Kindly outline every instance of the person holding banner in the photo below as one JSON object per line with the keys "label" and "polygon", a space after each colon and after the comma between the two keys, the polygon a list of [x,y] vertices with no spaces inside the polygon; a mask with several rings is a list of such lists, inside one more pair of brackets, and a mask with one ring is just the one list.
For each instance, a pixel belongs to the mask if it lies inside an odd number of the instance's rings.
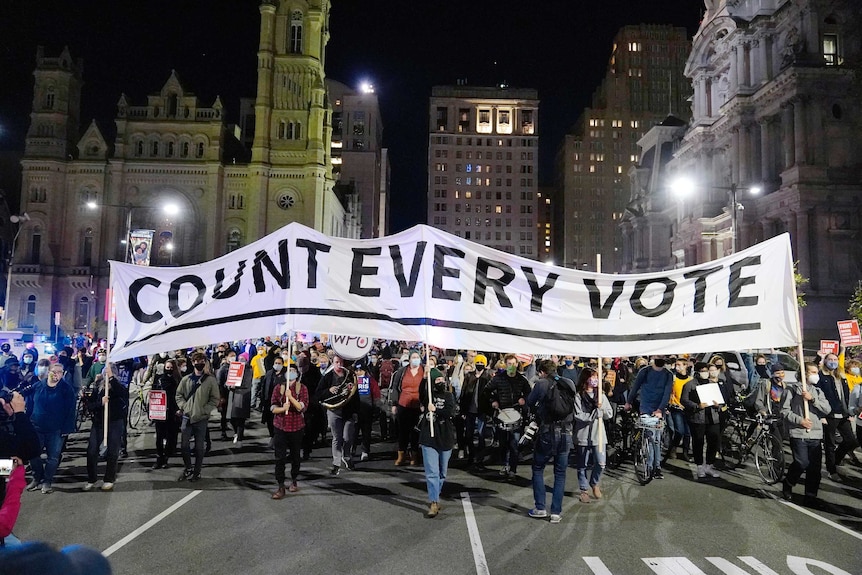
{"label": "person holding banner", "polygon": [[[126,405],[128,405],[129,391],[113,374],[116,365],[107,364],[103,376],[95,392],[89,396],[88,408],[93,417],[87,449],[87,481],[82,491],[92,491],[97,481],[97,466],[99,459],[99,449],[103,440],[104,428],[105,405],[108,404],[108,423],[106,465],[101,491],[112,491],[116,480],[119,454],[123,436],[126,426]],[[106,381],[110,388],[107,398],[105,394]]]}
{"label": "person holding banner", "polygon": [[164,363],[161,374],[155,376],[152,386],[152,390],[160,390],[165,392],[167,401],[166,417],[165,421],[154,420],[156,439],[156,451],[157,457],[152,469],[168,469],[168,459],[175,454],[179,429],[179,408],[176,401],[176,393],[180,382],[179,369],[175,360],[169,359]]}
{"label": "person holding banner", "polygon": [[[849,386],[839,365],[838,356],[832,353],[825,355],[821,363],[818,386],[822,391],[830,405],[831,411],[826,417],[826,426],[824,432],[824,443],[826,466],[829,477],[832,481],[840,481],[842,477],[838,473],[838,468],[845,456],[855,450],[858,446],[850,420],[849,403],[850,392]],[[836,444],[835,437],[839,433],[842,439],[840,444]]]}
{"label": "person holding banner", "polygon": [[[597,371],[589,367],[584,367],[580,373],[574,403],[574,421],[577,444],[577,460],[576,464],[580,489],[579,498],[580,503],[590,503],[589,490],[597,500],[602,497],[599,483],[606,464],[607,442],[608,435],[603,420],[613,419],[614,413],[610,400],[601,388]],[[588,460],[592,465],[589,480],[587,476]]]}
{"label": "person holding banner", "polygon": [[436,517],[441,509],[439,502],[441,493],[447,474],[449,461],[456,440],[454,424],[452,420],[456,412],[456,405],[454,396],[443,373],[434,368],[430,370],[431,388],[429,395],[429,385],[426,383],[420,386],[419,397],[423,412],[419,423],[419,442],[421,446],[425,477],[429,500],[428,518]]}
{"label": "person holding banner", "polygon": [[[697,479],[703,479],[707,477],[716,478],[720,477],[720,473],[713,467],[718,452],[721,433],[721,406],[727,404],[730,398],[723,395],[721,387],[715,382],[710,381],[710,365],[701,361],[694,365],[694,377],[685,384],[681,394],[680,400],[685,412],[692,437],[694,463],[697,465]],[[704,442],[706,446],[706,455],[704,463]],[[712,392],[711,396],[707,396],[707,391]]]}
{"label": "person holding banner", "polygon": [[[291,465],[291,483],[287,490],[292,493],[298,491],[297,479],[300,470],[303,438],[305,423],[304,414],[309,401],[308,389],[300,383],[298,370],[295,364],[290,364],[286,381],[275,388],[270,399],[271,410],[274,415],[274,428],[275,474],[279,489],[270,497],[274,500],[282,500],[285,496],[285,471],[288,447],[290,451]],[[275,364],[285,361],[280,357],[275,360]]]}

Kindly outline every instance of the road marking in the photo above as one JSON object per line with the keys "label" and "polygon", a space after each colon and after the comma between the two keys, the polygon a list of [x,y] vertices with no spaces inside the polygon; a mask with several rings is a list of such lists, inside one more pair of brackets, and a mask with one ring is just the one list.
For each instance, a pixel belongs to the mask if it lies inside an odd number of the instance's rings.
{"label": "road marking", "polygon": [[599,557],[583,557],[583,559],[587,564],[592,571],[594,575],[613,575],[611,572]]}
{"label": "road marking", "polygon": [[[750,575],[749,571],[741,569],[726,559],[719,557],[707,557],[705,559],[720,569],[727,575]],[[778,575],[777,573],[753,557],[747,556],[741,556],[737,558],[755,570],[758,575]]]}
{"label": "road marking", "polygon": [[657,575],[706,575],[692,561],[685,557],[658,557],[656,558],[643,558],[642,561]]}
{"label": "road marking", "polygon": [[202,490],[195,490],[173,505],[140,527],[136,529],[119,541],[105,550],[102,554],[106,557],[111,555],[142,534],[202,492]]}
{"label": "road marking", "polygon": [[862,540],[862,535],[850,529],[818,515],[804,508],[784,500],[780,500],[781,503],[790,507],[840,531],[860,540]]}
{"label": "road marking", "polygon": [[490,573],[478,529],[469,494],[468,492],[462,492],[461,496],[474,559],[477,575],[490,575]]}

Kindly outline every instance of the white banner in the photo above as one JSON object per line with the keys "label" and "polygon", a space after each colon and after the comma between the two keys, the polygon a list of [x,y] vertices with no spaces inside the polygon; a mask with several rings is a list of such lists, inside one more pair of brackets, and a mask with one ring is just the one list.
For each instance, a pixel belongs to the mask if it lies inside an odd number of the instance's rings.
{"label": "white banner", "polygon": [[367,240],[331,238],[295,222],[260,240],[210,262],[182,268],[141,267],[111,261],[117,312],[117,342],[111,358],[119,359],[169,350],[295,331],[337,334],[425,342],[438,347],[544,354],[551,353],[609,357],[678,352],[792,346],[798,341],[789,235],[784,234],[726,258],[685,269],[638,275],[598,274],[553,266],[501,252],[422,225],[392,236]]}

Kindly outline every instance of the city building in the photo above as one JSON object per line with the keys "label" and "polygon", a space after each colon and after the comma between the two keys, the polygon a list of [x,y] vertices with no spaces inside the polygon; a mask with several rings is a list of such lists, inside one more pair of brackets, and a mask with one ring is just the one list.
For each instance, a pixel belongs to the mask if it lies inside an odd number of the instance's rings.
{"label": "city building", "polygon": [[536,217],[537,221],[536,246],[536,259],[546,262],[554,262],[555,252],[553,227],[554,223],[553,210],[556,206],[558,194],[556,189],[552,187],[541,187],[537,193]]}
{"label": "city building", "polygon": [[619,271],[621,261],[622,237],[618,225],[629,199],[627,174],[630,166],[639,160],[638,140],[653,126],[663,121],[670,112],[680,113],[689,109],[690,84],[682,74],[690,47],[685,28],[662,25],[634,25],[622,28],[616,35],[605,77],[593,95],[591,107],[586,108],[565,140],[557,156],[557,187],[562,191],[555,228],[557,254],[560,264],[569,267],[594,269],[597,254],[601,254],[603,271]]}
{"label": "city building", "polygon": [[434,86],[430,100],[429,121],[427,223],[457,236],[507,252],[535,259],[541,256],[537,251],[536,209],[538,193],[538,117],[539,103],[537,90],[510,88],[504,85],[496,87],[476,87],[460,84],[455,86]]}
{"label": "city building", "polygon": [[[862,54],[859,32],[862,18],[858,2],[745,0],[707,2],[707,11],[695,38],[685,71],[694,88],[692,121],[669,167],[673,180],[690,182],[691,195],[680,199],[671,247],[680,264],[693,265],[732,253],[735,244],[738,250],[788,231],[799,273],[810,281],[804,288],[807,307],[802,309],[806,342],[836,338],[836,321],[846,319],[849,298],[862,275],[862,260],[858,249],[862,223],[862,118],[858,107],[862,94],[859,73]],[[734,210],[738,221],[737,230],[731,227]]]}
{"label": "city building", "polygon": [[356,90],[327,77],[326,84],[330,104],[332,108],[332,153],[333,175],[337,183],[352,187],[357,195],[357,210],[351,210],[358,220],[358,238],[370,238],[386,236],[388,232],[389,208],[385,193],[389,186],[390,170],[388,163],[388,154],[382,143],[383,127],[378,100],[372,84],[364,83]]}
{"label": "city building", "polygon": [[[260,4],[260,43],[257,55],[258,90],[251,109],[247,101],[238,123],[247,129],[244,137],[237,126],[229,125],[220,98],[206,106],[182,84],[177,73],[171,71],[165,84],[141,106],[124,94],[120,95],[113,127],[80,119],[82,63],[73,59],[67,48],[56,58],[38,50],[31,120],[22,161],[21,208],[31,219],[22,224],[14,261],[8,309],[10,323],[28,333],[50,333],[58,311],[62,332],[104,332],[104,299],[108,285],[108,259],[163,265],[188,265],[215,258],[295,221],[336,237],[347,233],[349,216],[343,194],[336,194],[331,167],[331,109],[327,101],[323,64],[328,35],[329,0],[300,0],[290,3],[263,0]],[[135,234],[134,255],[127,243],[139,229],[143,235]]]}

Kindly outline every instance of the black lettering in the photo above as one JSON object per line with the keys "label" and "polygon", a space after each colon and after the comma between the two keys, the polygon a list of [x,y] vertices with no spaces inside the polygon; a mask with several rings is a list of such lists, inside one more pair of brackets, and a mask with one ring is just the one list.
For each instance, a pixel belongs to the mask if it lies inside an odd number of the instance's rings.
{"label": "black lettering", "polygon": [[744,297],[740,295],[743,288],[747,285],[754,285],[756,282],[756,276],[741,277],[742,268],[761,264],[761,259],[759,255],[747,257],[739,261],[731,264],[729,278],[729,299],[728,308],[754,306],[758,305],[759,296],[748,296]]}
{"label": "black lettering", "polygon": [[465,258],[465,252],[461,250],[447,246],[435,245],[432,284],[432,298],[456,301],[460,301],[461,297],[461,292],[452,290],[447,290],[443,289],[443,277],[450,277],[456,278],[460,277],[460,271],[455,268],[449,268],[445,266],[445,257],[452,257]]}
{"label": "black lettering", "polygon": [[[203,281],[200,277],[193,275],[185,275],[177,278],[170,285],[168,301],[169,303],[169,309],[174,318],[178,318],[192,310],[203,302],[206,287]],[[190,307],[184,310],[179,307],[179,295],[182,284],[189,284],[195,287],[198,293],[197,297]]]}
{"label": "black lettering", "polygon": [[[657,279],[639,280],[635,285],[634,291],[630,299],[631,308],[636,313],[645,317],[657,317],[667,312],[671,307],[674,297],[674,290],[677,284],[669,278],[655,278]],[[648,285],[656,283],[665,285],[665,290],[662,300],[659,305],[651,309],[647,308],[642,304],[641,299]]]}
{"label": "black lettering", "polygon": [[256,252],[252,270],[255,289],[256,293],[261,293],[266,291],[262,268],[266,267],[270,274],[277,282],[281,289],[289,289],[290,285],[290,279],[289,264],[287,240],[283,239],[278,242],[278,248],[279,263],[282,269],[278,270],[268,253],[263,250]]}
{"label": "black lettering", "polygon": [[723,269],[721,265],[716,267],[689,272],[684,275],[685,279],[696,278],[695,285],[694,308],[694,313],[703,313],[704,311],[706,296],[706,277]]}
{"label": "black lettering", "polygon": [[380,297],[380,288],[365,288],[361,287],[362,277],[369,275],[377,275],[378,267],[363,266],[363,259],[365,255],[374,256],[379,256],[383,250],[380,246],[371,248],[353,248],[353,257],[350,282],[349,293],[365,297]]}
{"label": "black lettering", "polygon": [[246,266],[246,260],[242,260],[238,263],[236,275],[233,278],[233,283],[224,291],[222,291],[223,283],[225,276],[224,267],[217,270],[215,275],[216,281],[213,292],[213,299],[227,299],[233,297],[238,293],[240,285],[240,279]]}
{"label": "black lettering", "polygon": [[[502,308],[512,308],[513,306],[504,289],[515,277],[515,272],[511,267],[504,263],[486,259],[482,257],[478,258],[476,275],[474,287],[474,304],[484,304],[488,287],[492,287]],[[494,279],[488,277],[488,272],[491,267],[502,272],[502,277]]]}
{"label": "black lettering", "polygon": [[390,255],[393,262],[394,274],[399,285],[401,297],[406,298],[414,295],[422,260],[427,243],[426,241],[417,242],[412,264],[409,281],[406,280],[404,272],[403,259],[399,245],[393,245],[389,247],[390,251]]}
{"label": "black lettering", "polygon": [[600,298],[600,292],[596,284],[595,280],[589,279],[583,280],[585,286],[589,292],[590,305],[593,317],[596,319],[608,319],[613,306],[623,291],[624,281],[620,280],[615,280],[612,285],[612,292],[602,305]]}
{"label": "black lettering", "polygon": [[317,270],[318,264],[316,255],[318,251],[325,253],[330,252],[332,246],[306,239],[297,239],[296,244],[299,247],[308,249],[308,274],[307,289],[316,289],[317,285]]}
{"label": "black lettering", "polygon": [[146,286],[160,287],[162,281],[149,277],[145,277],[134,280],[129,287],[129,308],[132,315],[136,320],[142,323],[155,323],[163,318],[163,314],[158,311],[151,313],[147,313],[143,311],[138,301],[140,291]]}
{"label": "black lettering", "polygon": [[524,266],[521,268],[525,275],[531,290],[531,311],[542,313],[543,298],[544,294],[555,286],[555,282],[559,278],[559,274],[555,273],[549,273],[543,286],[539,286],[538,282],[532,267]]}

